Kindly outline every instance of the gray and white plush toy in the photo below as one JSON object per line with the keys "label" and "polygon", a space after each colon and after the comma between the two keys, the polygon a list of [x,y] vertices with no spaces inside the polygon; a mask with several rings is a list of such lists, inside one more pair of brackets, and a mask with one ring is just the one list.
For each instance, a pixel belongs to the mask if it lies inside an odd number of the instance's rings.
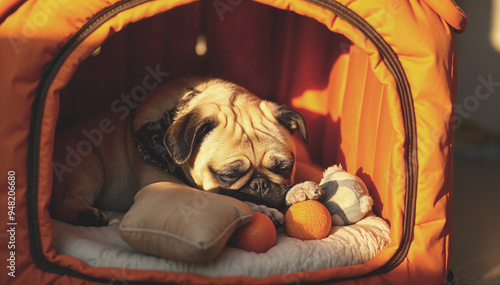
{"label": "gray and white plush toy", "polygon": [[363,181],[358,177],[343,170],[341,164],[329,167],[324,171],[322,180],[319,185],[311,181],[304,182],[294,185],[287,196],[287,205],[289,206],[298,201],[303,201],[309,199],[317,199],[324,204],[331,214],[332,222],[332,226],[338,226],[349,225],[358,222],[372,209],[373,201]]}
{"label": "gray and white plush toy", "polygon": [[363,218],[371,209],[373,204],[373,200],[369,194],[367,187],[360,178],[343,170],[341,164],[328,167],[323,174],[323,177],[320,183],[323,193],[320,200],[326,207],[332,215],[332,225],[337,226],[347,225],[355,223]]}

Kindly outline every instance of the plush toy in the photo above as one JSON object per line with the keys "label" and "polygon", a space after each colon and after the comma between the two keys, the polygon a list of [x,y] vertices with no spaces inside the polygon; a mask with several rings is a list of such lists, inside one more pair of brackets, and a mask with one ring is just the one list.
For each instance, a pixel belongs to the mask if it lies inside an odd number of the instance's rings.
{"label": "plush toy", "polygon": [[328,167],[324,172],[320,185],[323,191],[323,194],[320,200],[326,207],[332,216],[332,225],[337,226],[347,225],[355,223],[363,218],[372,208],[373,202],[363,181],[358,177],[343,170],[341,164]]}

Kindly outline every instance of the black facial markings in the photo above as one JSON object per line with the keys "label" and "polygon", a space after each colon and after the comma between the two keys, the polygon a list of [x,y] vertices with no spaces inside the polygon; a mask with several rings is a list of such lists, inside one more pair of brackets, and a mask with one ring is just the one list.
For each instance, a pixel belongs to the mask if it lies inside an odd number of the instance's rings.
{"label": "black facial markings", "polygon": [[155,122],[149,122],[145,124],[133,135],[137,151],[138,151],[142,159],[151,164],[159,167],[171,173],[175,173],[177,166],[168,153],[163,144],[163,138],[165,131],[169,128],[173,121],[173,112],[170,111],[165,113],[161,119]]}
{"label": "black facial markings", "polygon": [[287,179],[289,179],[291,175],[294,166],[295,160],[294,154],[292,152],[291,154],[291,158],[287,159],[280,158],[276,157],[271,158],[271,164],[267,169],[274,173],[279,175]]}
{"label": "black facial markings", "polygon": [[165,133],[164,138],[164,145],[170,155],[177,165],[181,165],[187,162],[191,155],[195,147],[199,145],[204,137],[213,129],[217,126],[218,122],[217,117],[207,117],[202,114],[199,109],[195,109],[181,116],[175,120]]}
{"label": "black facial markings", "polygon": [[180,100],[174,109],[166,112],[162,118],[155,122],[149,122],[145,124],[133,135],[134,137],[136,147],[142,159],[149,163],[159,167],[171,173],[176,172],[178,167],[170,155],[164,145],[164,137],[165,133],[171,126],[178,112],[182,111],[193,98],[200,93],[192,88],[186,90],[187,94]]}
{"label": "black facial markings", "polygon": [[224,187],[230,187],[246,174],[247,174],[249,170],[242,161],[235,161],[225,166],[221,169],[217,170],[210,165],[208,167],[210,172],[220,185]]}
{"label": "black facial markings", "polygon": [[308,143],[308,135],[307,130],[306,123],[303,117],[299,113],[284,106],[280,106],[277,111],[276,117],[279,122],[292,134],[298,129],[302,137],[304,142]]}
{"label": "black facial markings", "polygon": [[[171,127],[176,119],[178,113],[182,111],[194,97],[201,92],[190,88],[179,102],[174,109],[167,111],[158,121],[145,123],[138,131],[133,134],[136,149],[143,160],[164,170],[177,176],[187,184],[189,184],[188,180],[182,170],[179,168],[178,157],[172,157],[165,145],[165,137],[166,133]],[[216,122],[207,117],[206,120],[192,125],[200,125],[201,127],[196,128],[194,140],[190,142],[195,144],[215,126]],[[187,152],[189,157],[190,151]]]}

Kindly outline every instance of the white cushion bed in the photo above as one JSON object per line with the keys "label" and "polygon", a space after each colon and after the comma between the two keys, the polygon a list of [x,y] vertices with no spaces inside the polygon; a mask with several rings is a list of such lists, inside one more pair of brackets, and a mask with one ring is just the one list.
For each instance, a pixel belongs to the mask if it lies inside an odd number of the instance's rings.
{"label": "white cushion bed", "polygon": [[304,241],[288,237],[282,229],[278,230],[277,244],[265,253],[258,254],[227,246],[222,251],[214,260],[202,263],[177,261],[141,253],[130,246],[120,237],[119,225],[124,213],[107,212],[110,218],[110,225],[98,228],[92,227],[73,226],[53,219],[54,234],[53,245],[57,253],[76,257],[92,267],[105,267],[160,270],[175,272],[184,272],[198,274],[213,277],[243,275],[253,277],[264,277],[270,275],[353,265],[365,263],[373,257],[390,242],[390,228],[384,220],[370,213],[365,218],[353,225],[340,227],[333,227],[329,236],[325,239],[313,241]]}

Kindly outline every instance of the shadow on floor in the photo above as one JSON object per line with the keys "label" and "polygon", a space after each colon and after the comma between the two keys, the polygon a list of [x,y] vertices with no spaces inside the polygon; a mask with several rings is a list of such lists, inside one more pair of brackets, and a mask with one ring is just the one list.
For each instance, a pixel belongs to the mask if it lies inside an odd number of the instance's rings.
{"label": "shadow on floor", "polygon": [[454,183],[453,212],[452,221],[453,225],[452,236],[452,246],[451,267],[458,279],[460,284],[500,284],[500,164],[482,159],[472,159],[456,154],[454,166]]}

